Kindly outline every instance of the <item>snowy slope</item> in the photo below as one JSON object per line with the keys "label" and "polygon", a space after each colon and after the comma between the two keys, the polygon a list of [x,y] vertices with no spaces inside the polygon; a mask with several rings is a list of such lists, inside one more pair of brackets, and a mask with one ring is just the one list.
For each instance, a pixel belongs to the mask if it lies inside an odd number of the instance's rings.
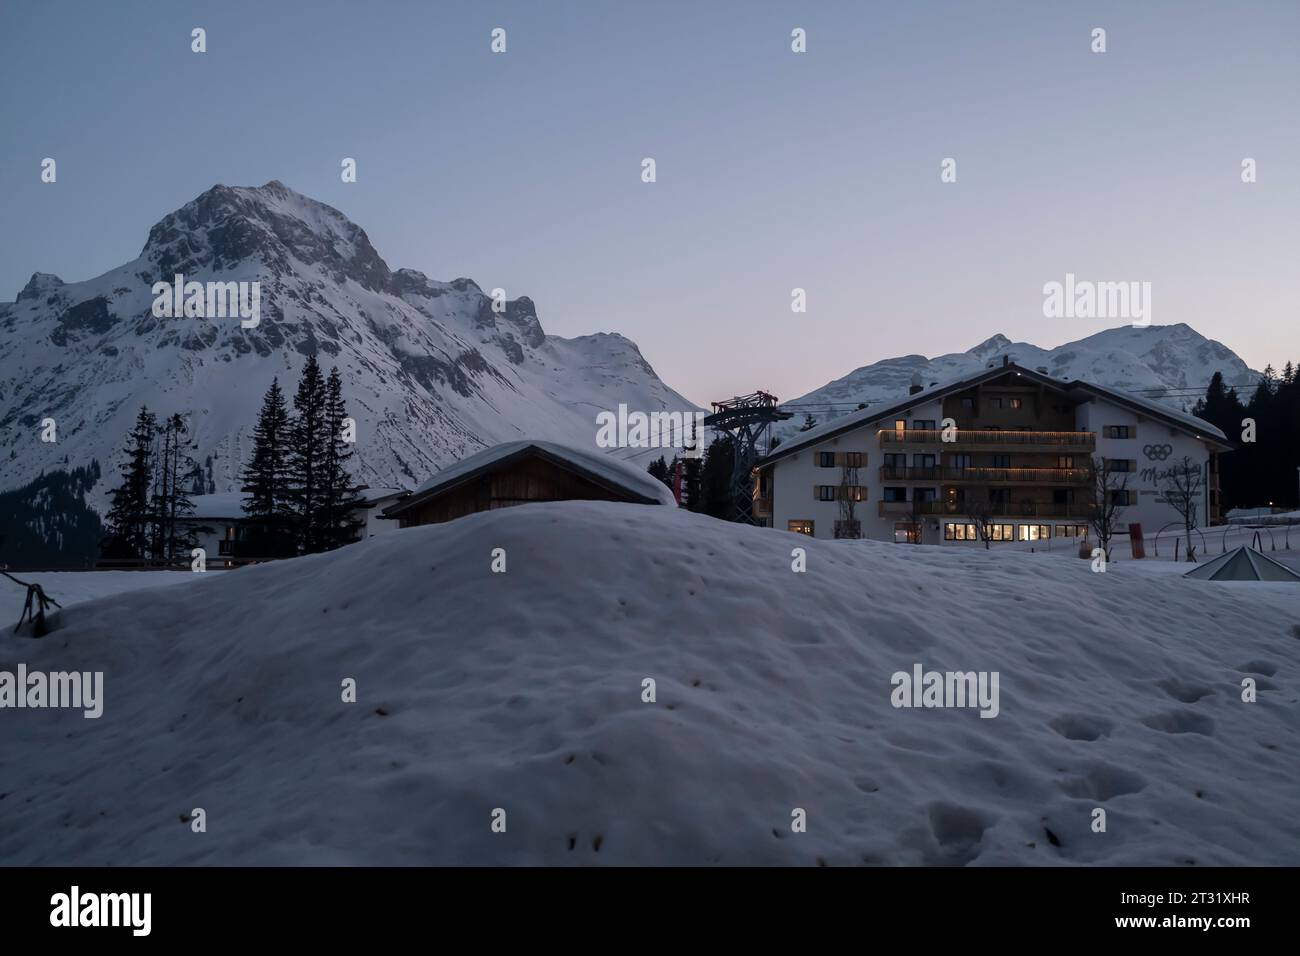
{"label": "snowy slope", "polygon": [[[1174,408],[1190,411],[1216,371],[1222,372],[1227,385],[1247,386],[1257,383],[1260,373],[1250,370],[1236,354],[1217,341],[1206,339],[1185,323],[1139,328],[1128,326],[1105,330],[1048,351],[1028,343],[1014,343],[999,333],[965,352],[941,355],[932,359],[917,354],[888,359],[868,365],[788,403],[804,407],[822,423],[851,411],[860,403],[877,405],[906,397],[915,374],[925,386],[973,375],[1005,357],[1029,369],[1045,368],[1052,377],[1067,380],[1077,379],[1164,402]],[[797,430],[803,421],[802,413],[776,430],[783,435]]]}
{"label": "snowy slope", "polygon": [[[11,447],[0,459],[0,488],[16,486],[47,469],[99,459],[107,476],[115,476],[118,451],[142,402],[159,413],[182,412],[191,422],[199,464],[211,459],[211,491],[234,489],[262,396],[275,375],[291,396],[307,354],[343,371],[349,409],[358,422],[358,478],[373,486],[412,487],[439,467],[496,442],[529,436],[594,447],[596,412],[622,403],[646,412],[695,408],[660,381],[633,343],[620,335],[603,333],[570,339],[546,335],[527,296],[509,300],[503,313],[493,313],[491,298],[469,279],[438,282],[410,269],[391,271],[361,229],[336,210],[273,182],[258,188],[217,186],[154,225],[139,258],[94,279],[73,283],[37,273],[12,303],[0,304],[0,428]],[[260,281],[262,323],[244,330],[237,319],[153,318],[151,286],[180,272],[189,281]],[[59,443],[41,443],[37,424],[48,415],[58,422]]]}
{"label": "snowy slope", "polygon": [[[404,530],[337,551],[72,606],[61,629],[41,642],[0,637],[0,668],[105,670],[104,716],[36,710],[0,711],[0,861],[10,864],[1011,864],[1300,865],[1300,589],[1282,584],[1215,584],[1149,572],[1142,562],[1117,562],[1103,575],[1068,557],[814,540],[650,506],[565,502],[478,514],[449,524]],[[984,720],[973,710],[904,710],[891,707],[891,675],[916,663],[938,670],[998,670],[1001,713]],[[194,834],[181,819],[197,806],[207,811],[207,833]],[[790,548],[808,548],[808,573],[790,572]],[[1241,703],[1240,680],[1258,679],[1260,701]],[[340,681],[356,678],[359,702],[340,702]],[[494,547],[507,549],[508,572],[490,573]],[[1096,806],[1109,812],[1107,833],[1089,831]],[[792,808],[807,810],[807,833],[791,832]],[[507,832],[490,832],[493,808],[507,810]],[[657,702],[641,702],[644,677],[657,680]]]}

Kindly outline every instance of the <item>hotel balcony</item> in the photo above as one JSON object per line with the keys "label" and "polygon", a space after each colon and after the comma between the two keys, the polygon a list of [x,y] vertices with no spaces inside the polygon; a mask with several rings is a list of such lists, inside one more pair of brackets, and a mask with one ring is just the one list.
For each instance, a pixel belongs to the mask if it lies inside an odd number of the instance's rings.
{"label": "hotel balcony", "polygon": [[1055,452],[1092,451],[1096,445],[1096,435],[1092,432],[1077,432],[1006,430],[954,429],[952,441],[943,441],[944,431],[939,429],[912,429],[898,430],[882,429],[876,433],[883,447],[894,446],[935,446],[947,449],[976,448],[991,451],[995,450]]}
{"label": "hotel balcony", "polygon": [[[1006,502],[987,504],[990,516],[1000,518],[1046,518],[1061,519],[1068,518],[1087,519],[1092,515],[1093,505],[1089,502],[1064,503],[1040,502]],[[916,503],[917,513],[924,516],[970,517],[969,505],[962,502],[947,502],[935,500]],[[880,517],[905,516],[912,514],[913,502],[883,501],[878,502],[878,513]]]}
{"label": "hotel balcony", "polygon": [[881,481],[921,481],[955,483],[975,483],[983,485],[1083,485],[1089,482],[1088,470],[1080,468],[988,467],[912,466],[897,466],[885,465],[880,468]]}

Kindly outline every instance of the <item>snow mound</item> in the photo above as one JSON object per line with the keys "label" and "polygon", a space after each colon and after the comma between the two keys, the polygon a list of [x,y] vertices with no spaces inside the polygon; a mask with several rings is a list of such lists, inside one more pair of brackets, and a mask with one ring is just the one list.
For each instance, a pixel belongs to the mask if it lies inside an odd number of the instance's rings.
{"label": "snow mound", "polygon": [[[88,721],[78,711],[0,710],[0,861],[10,864],[1004,864],[1215,865],[1300,863],[1300,671],[1296,588],[1280,583],[1221,584],[1146,573],[1141,562],[1116,562],[1099,575],[1084,560],[1040,555],[828,541],[722,523],[672,509],[589,502],[526,505],[378,537],[335,552],[206,576],[202,586],[177,584],[72,606],[59,629],[41,642],[0,636],[0,670],[104,670],[104,716]],[[1000,713],[984,720],[975,709],[894,709],[890,675],[923,668],[1000,673]],[[206,810],[207,833],[194,833],[184,820],[196,806]],[[807,573],[791,572],[791,549],[807,549]],[[1244,677],[1257,681],[1259,702],[1240,701]],[[491,572],[492,548],[506,549],[507,573]],[[358,703],[340,701],[343,679],[356,679]],[[1094,807],[1107,810],[1107,832],[1091,832]],[[794,809],[807,811],[807,832],[791,832]],[[491,831],[494,809],[506,810],[506,833]],[[642,702],[643,679],[656,680],[656,702]]]}

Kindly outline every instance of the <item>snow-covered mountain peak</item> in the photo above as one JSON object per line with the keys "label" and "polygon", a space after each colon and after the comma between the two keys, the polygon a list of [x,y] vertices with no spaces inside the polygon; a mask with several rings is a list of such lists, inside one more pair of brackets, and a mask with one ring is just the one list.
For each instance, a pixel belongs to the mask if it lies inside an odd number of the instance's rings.
{"label": "snow-covered mountain peak", "polygon": [[[349,409],[358,422],[357,477],[373,486],[408,487],[429,477],[437,468],[496,442],[529,437],[594,446],[596,413],[623,403],[645,411],[695,409],[659,379],[634,343],[618,335],[601,333],[569,339],[546,335],[531,297],[494,298],[469,277],[440,282],[414,269],[391,270],[361,228],[335,209],[273,181],[259,187],[215,186],[157,222],[138,258],[91,280],[69,283],[38,271],[13,303],[0,303],[0,429],[13,436],[10,455],[0,460],[0,489],[20,484],[48,469],[100,461],[107,475],[115,475],[119,448],[141,403],[160,414],[180,413],[188,419],[210,493],[236,488],[260,401],[273,376],[291,390],[307,355],[342,372]],[[247,329],[234,317],[154,316],[154,283],[172,282],[177,273],[188,282],[256,281],[260,288],[260,322]],[[40,443],[36,424],[48,416],[59,422],[59,443]]]}
{"label": "snow-covered mountain peak", "polygon": [[[1206,338],[1185,323],[1142,327],[1124,326],[1102,331],[1049,350],[996,334],[967,351],[928,358],[913,354],[884,360],[854,370],[841,378],[792,401],[825,422],[855,409],[861,403],[872,405],[903,398],[916,375],[924,385],[948,381],[976,373],[1006,358],[1024,367],[1041,369],[1059,379],[1079,379],[1140,394],[1189,412],[1216,371],[1223,373],[1225,384],[1243,386],[1254,384],[1260,376],[1223,344]],[[781,435],[794,429],[788,422],[777,430]]]}
{"label": "snow-covered mountain peak", "polygon": [[61,278],[53,274],[36,272],[31,277],[22,290],[18,293],[16,301],[33,300],[39,300],[57,292],[65,284]]}
{"label": "snow-covered mountain peak", "polygon": [[996,353],[1002,349],[1013,344],[1010,339],[1001,333],[997,333],[969,350],[968,354],[978,357],[986,357]]}
{"label": "snow-covered mountain peak", "polygon": [[326,272],[338,281],[349,278],[368,290],[385,291],[391,280],[391,272],[362,229],[334,208],[296,192],[274,180],[260,187],[232,187],[218,184],[152,226],[140,258],[162,280],[177,272],[189,275],[205,272],[232,273],[248,262],[270,275],[284,275],[307,266]]}

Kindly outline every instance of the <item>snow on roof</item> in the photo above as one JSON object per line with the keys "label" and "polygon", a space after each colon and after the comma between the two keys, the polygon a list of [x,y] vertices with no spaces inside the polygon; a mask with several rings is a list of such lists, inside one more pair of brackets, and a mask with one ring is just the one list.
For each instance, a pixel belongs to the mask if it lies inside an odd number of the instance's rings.
{"label": "snow on roof", "polygon": [[605,453],[542,440],[520,440],[498,444],[472,455],[436,473],[433,477],[417,488],[411,497],[416,497],[453,484],[473,473],[532,447],[576,469],[640,497],[651,499],[655,503],[676,507],[677,502],[671,490],[643,469]]}
{"label": "snow on roof", "polygon": [[[194,508],[192,517],[198,519],[243,519],[245,515],[242,506],[246,496],[240,491],[189,496]],[[358,493],[366,504],[373,504],[384,498],[396,496],[404,493],[404,489],[390,488],[367,488]]]}
{"label": "snow on roof", "polygon": [[245,516],[241,506],[245,496],[241,491],[190,496],[190,499],[194,506],[193,517],[204,519],[214,519],[223,518],[240,519]]}
{"label": "snow on roof", "polygon": [[1186,573],[1183,577],[1207,580],[1224,581],[1280,581],[1295,582],[1300,581],[1300,574],[1283,565],[1251,547],[1241,546],[1214,559]]}
{"label": "snow on roof", "polygon": [[1207,435],[1225,442],[1227,437],[1222,431],[1212,424],[1174,407],[1155,400],[1116,389],[1087,382],[1077,381],[1067,384],[1081,387],[1113,397],[1118,400],[1142,406],[1155,415],[1176,420],[1192,431],[1198,437],[1202,438]]}
{"label": "snow on roof", "polygon": [[972,385],[981,380],[1010,372],[1026,375],[1046,382],[1065,391],[1077,388],[1144,408],[1152,414],[1177,423],[1202,439],[1208,436],[1221,442],[1227,442],[1224,433],[1210,423],[1168,405],[1123,391],[1078,380],[1063,380],[1010,363],[984,369],[973,375],[967,375],[940,382],[898,401],[880,406],[871,406],[831,420],[797,435],[773,449],[764,461],[773,460],[818,442],[824,438],[850,430],[890,416],[917,404],[932,400],[945,393]]}

